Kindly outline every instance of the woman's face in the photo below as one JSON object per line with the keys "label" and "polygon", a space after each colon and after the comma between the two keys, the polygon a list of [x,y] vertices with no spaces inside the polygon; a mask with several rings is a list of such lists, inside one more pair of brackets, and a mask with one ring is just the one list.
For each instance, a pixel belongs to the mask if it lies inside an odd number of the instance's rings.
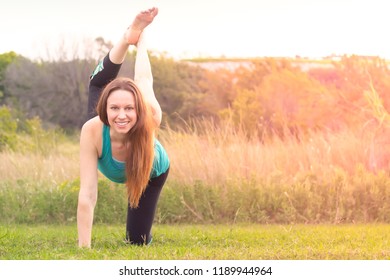
{"label": "woman's face", "polygon": [[134,93],[124,90],[120,89],[112,92],[111,93],[107,100],[107,115],[110,128],[118,133],[122,134],[126,134],[134,126],[137,121],[137,113],[136,111]]}

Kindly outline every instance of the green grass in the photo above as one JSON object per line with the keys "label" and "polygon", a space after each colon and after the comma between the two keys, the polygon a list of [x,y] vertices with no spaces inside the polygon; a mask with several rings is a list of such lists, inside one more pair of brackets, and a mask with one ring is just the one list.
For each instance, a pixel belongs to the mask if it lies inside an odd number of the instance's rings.
{"label": "green grass", "polygon": [[274,260],[390,260],[390,225],[378,224],[356,225],[226,225],[155,225],[153,230],[154,240],[150,246],[132,246],[124,243],[124,225],[95,225],[93,231],[93,245],[91,249],[79,249],[76,245],[77,234],[76,225],[0,225],[0,259],[7,260],[66,260],[70,259],[119,260],[224,260],[232,259],[241,260],[261,259]]}

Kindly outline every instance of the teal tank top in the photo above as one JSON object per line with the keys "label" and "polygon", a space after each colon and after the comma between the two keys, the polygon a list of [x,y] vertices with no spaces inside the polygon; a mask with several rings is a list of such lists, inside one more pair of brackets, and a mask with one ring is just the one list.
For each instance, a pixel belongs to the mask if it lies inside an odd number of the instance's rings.
{"label": "teal tank top", "polygon": [[[119,183],[126,183],[125,167],[125,163],[117,160],[112,157],[111,143],[110,134],[110,129],[107,125],[103,125],[103,140],[102,155],[98,159],[98,167],[99,171],[109,179],[114,182]],[[154,159],[153,166],[150,177],[153,178],[157,177],[168,170],[170,163],[167,153],[164,148],[156,138],[154,141]]]}

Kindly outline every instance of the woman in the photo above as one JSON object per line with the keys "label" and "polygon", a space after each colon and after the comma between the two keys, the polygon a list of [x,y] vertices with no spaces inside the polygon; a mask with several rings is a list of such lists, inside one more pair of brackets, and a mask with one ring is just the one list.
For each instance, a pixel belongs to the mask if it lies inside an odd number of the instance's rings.
{"label": "woman", "polygon": [[[127,215],[126,238],[131,244],[149,244],[151,240],[151,229],[159,196],[168,174],[169,168],[169,160],[165,150],[155,137],[154,132],[161,122],[161,108],[155,97],[153,89],[153,79],[149,60],[144,40],[142,35],[144,28],[150,24],[158,13],[157,7],[140,12],[120,40],[97,67],[90,78],[88,110],[91,118],[82,127],[80,139],[80,188],[77,213],[78,234],[80,247],[90,247],[94,209],[97,200],[98,170],[114,182],[126,184],[129,202]],[[117,77],[130,45],[137,46],[134,81],[128,78]],[[96,110],[97,116],[93,116],[93,108],[97,102]]]}

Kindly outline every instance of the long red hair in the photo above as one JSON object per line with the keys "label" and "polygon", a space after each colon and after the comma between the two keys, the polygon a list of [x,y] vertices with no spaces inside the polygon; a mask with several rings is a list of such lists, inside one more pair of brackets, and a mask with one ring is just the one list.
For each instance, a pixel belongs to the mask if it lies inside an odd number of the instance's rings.
{"label": "long red hair", "polygon": [[96,110],[100,119],[105,125],[109,126],[107,114],[107,100],[111,93],[117,90],[124,90],[134,95],[135,103],[135,108],[137,116],[137,121],[127,134],[126,141],[126,145],[127,149],[125,162],[126,168],[126,183],[128,198],[131,207],[135,208],[138,207],[139,201],[149,181],[154,159],[154,135],[155,125],[153,121],[151,109],[146,103],[141,92],[134,82],[129,78],[120,77],[113,80],[105,87],[99,99]]}

